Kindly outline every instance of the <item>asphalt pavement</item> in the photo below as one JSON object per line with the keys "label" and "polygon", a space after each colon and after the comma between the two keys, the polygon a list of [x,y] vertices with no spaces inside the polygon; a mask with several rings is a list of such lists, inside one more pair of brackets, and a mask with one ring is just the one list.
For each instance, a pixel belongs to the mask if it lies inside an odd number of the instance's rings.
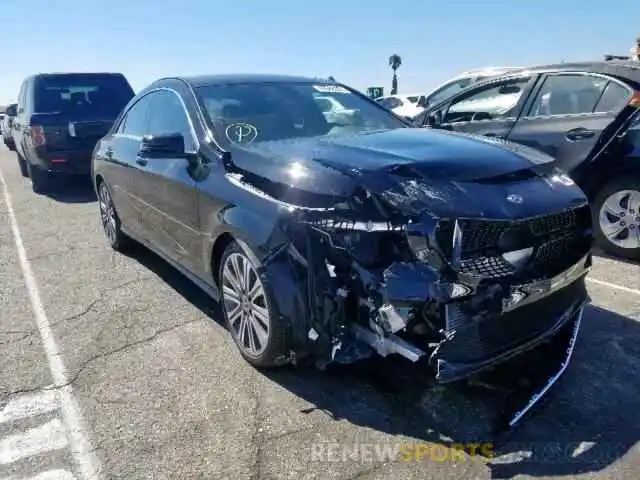
{"label": "asphalt pavement", "polygon": [[431,386],[419,368],[402,360],[366,362],[320,372],[311,367],[285,368],[269,373],[258,372],[243,361],[219,319],[218,306],[154,254],[139,248],[128,256],[112,252],[103,236],[94,195],[88,185],[70,185],[51,196],[35,195],[28,179],[21,178],[14,152],[0,149],[0,479],[239,479],[526,478],[591,477],[634,480],[640,468],[640,423],[635,419],[640,407],[640,266],[597,256],[588,284],[593,303],[586,312],[572,363],[551,394],[548,404],[495,447],[498,455],[492,459],[470,455],[455,455],[437,445],[490,441],[487,415],[491,401],[462,391]]}

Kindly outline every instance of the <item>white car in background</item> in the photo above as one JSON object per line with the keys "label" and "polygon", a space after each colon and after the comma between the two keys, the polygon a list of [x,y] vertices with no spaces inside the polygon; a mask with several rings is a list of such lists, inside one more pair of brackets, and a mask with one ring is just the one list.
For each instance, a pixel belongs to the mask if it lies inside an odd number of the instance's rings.
{"label": "white car in background", "polygon": [[505,74],[522,68],[524,67],[485,67],[466,71],[448,80],[434,89],[428,94],[393,95],[389,96],[379,97],[376,101],[387,108],[391,110],[397,115],[413,118],[423,112],[425,108],[430,105],[438,103],[450,97],[467,88],[478,81],[488,78]]}
{"label": "white car in background", "polygon": [[397,115],[405,117],[412,117],[417,115],[422,112],[424,108],[421,104],[423,104],[425,100],[425,94],[404,94],[402,95],[392,95],[380,97],[376,99],[379,104],[392,111]]}

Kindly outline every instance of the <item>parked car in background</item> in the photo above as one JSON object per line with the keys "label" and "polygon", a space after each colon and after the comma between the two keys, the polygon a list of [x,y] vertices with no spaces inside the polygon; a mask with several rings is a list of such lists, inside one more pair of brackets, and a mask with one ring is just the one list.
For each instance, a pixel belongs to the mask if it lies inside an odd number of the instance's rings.
{"label": "parked car in background", "polygon": [[405,95],[390,95],[377,98],[376,101],[377,102],[384,107],[390,110],[397,115],[404,117],[414,117],[420,113],[425,109],[421,105],[424,103],[425,95],[421,94],[409,94]]}
{"label": "parked car in background", "polygon": [[413,118],[423,113],[428,106],[441,102],[474,84],[479,81],[513,71],[521,69],[521,67],[485,67],[464,72],[448,80],[434,89],[429,93],[423,94],[391,95],[377,98],[376,101],[386,108],[390,109],[397,115],[408,118]]}
{"label": "parked car in background", "polygon": [[586,193],[592,204],[595,234],[602,249],[616,256],[640,260],[640,109],[640,65],[635,61],[603,61],[542,66],[523,70],[482,82],[430,108],[416,119],[421,125],[505,139],[535,148],[555,157],[557,166],[570,174]]}
{"label": "parked car in background", "polygon": [[[539,380],[522,410],[509,421],[516,422],[561,375],[570,357],[587,296],[584,280],[591,264],[591,215],[585,195],[569,178],[553,167],[553,158],[535,150],[482,137],[415,128],[369,98],[341,84],[307,78],[259,75],[222,75],[158,80],[137,94],[93,152],[93,174],[103,229],[111,247],[120,251],[133,239],[151,248],[216,299],[221,299],[223,316],[242,356],[255,367],[268,367],[312,357],[322,366],[332,362],[352,362],[370,355],[399,354],[414,362],[424,358],[429,373],[442,383],[464,379],[516,357],[529,359],[516,372],[519,382],[534,370]],[[327,118],[317,95],[331,98],[356,115]]]}
{"label": "parked car in background", "polygon": [[23,81],[18,97],[17,112],[13,127],[13,135],[19,165],[22,175],[30,177],[34,192],[46,192],[53,177],[64,175],[89,175],[92,151],[97,141],[108,132],[112,124],[123,108],[135,94],[125,76],[119,73],[49,73],[33,75]]}
{"label": "parked car in background", "polygon": [[15,145],[13,137],[13,130],[12,132],[14,118],[15,118],[17,108],[17,104],[14,103],[7,106],[5,110],[4,118],[0,122],[0,129],[3,139],[4,144],[11,150],[15,150]]}

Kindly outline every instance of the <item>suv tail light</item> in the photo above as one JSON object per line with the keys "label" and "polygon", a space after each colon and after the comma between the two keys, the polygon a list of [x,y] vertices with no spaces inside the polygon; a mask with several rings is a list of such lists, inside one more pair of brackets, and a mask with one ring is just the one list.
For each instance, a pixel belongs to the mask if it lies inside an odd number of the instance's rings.
{"label": "suv tail light", "polygon": [[42,146],[46,144],[46,139],[45,135],[44,130],[41,126],[32,126],[30,129],[30,136],[34,147]]}

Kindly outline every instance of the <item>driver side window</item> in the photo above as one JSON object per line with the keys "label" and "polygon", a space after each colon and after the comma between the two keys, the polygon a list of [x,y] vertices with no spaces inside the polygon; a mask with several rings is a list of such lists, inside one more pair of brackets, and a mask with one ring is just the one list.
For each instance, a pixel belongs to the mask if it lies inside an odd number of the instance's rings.
{"label": "driver side window", "polygon": [[452,102],[447,111],[444,122],[448,123],[504,119],[512,117],[515,113],[515,109],[520,101],[530,78],[519,78],[486,86]]}

